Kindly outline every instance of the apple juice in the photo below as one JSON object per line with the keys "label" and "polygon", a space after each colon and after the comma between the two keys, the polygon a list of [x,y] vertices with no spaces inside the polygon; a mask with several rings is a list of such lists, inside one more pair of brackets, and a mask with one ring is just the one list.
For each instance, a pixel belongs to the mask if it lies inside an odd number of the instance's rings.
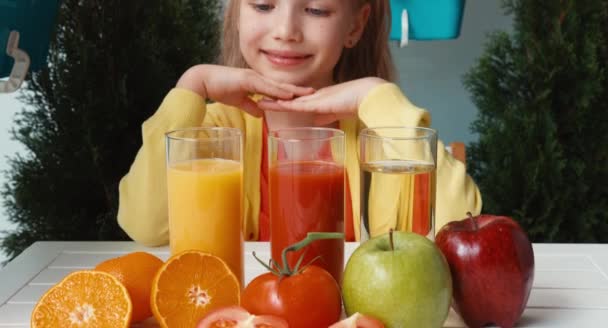
{"label": "apple juice", "polygon": [[361,241],[367,240],[390,230],[414,232],[434,240],[436,169],[434,163],[421,161],[407,160],[382,160],[366,163],[362,163],[361,168],[362,173],[361,216]]}

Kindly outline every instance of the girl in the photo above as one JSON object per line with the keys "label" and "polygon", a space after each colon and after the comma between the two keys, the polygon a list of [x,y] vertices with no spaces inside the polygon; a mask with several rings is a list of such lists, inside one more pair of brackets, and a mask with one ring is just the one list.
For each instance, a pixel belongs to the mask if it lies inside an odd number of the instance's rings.
{"label": "girl", "polygon": [[[226,126],[240,128],[244,133],[244,213],[243,230],[248,240],[268,240],[269,234],[267,175],[266,144],[267,131],[280,127],[309,126],[329,126],[342,129],[346,136],[346,166],[347,174],[346,231],[347,239],[353,240],[359,236],[359,200],[360,176],[357,155],[357,134],[363,127],[396,126],[429,126],[429,113],[411,104],[393,82],[394,72],[388,47],[389,9],[388,0],[230,0],[226,6],[223,32],[222,59],[224,66],[200,65],[188,69],[165,98],[157,112],[143,124],[143,143],[128,174],[121,180],[118,219],[120,226],[136,241],[150,246],[168,244],[168,232],[164,133],[174,129],[199,126]],[[480,213],[481,200],[478,188],[466,174],[464,165],[450,156],[440,141],[438,148],[436,211],[436,229],[450,220],[464,217],[466,212]],[[374,224],[379,227],[390,223]]]}

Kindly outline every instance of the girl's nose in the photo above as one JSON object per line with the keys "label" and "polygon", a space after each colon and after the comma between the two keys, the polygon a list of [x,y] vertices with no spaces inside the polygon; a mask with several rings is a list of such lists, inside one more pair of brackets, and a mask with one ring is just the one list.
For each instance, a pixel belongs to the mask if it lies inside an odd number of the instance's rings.
{"label": "girl's nose", "polygon": [[275,40],[286,42],[299,42],[303,39],[302,32],[298,16],[294,9],[290,8],[285,8],[278,12],[276,16],[274,23],[274,31],[273,36]]}

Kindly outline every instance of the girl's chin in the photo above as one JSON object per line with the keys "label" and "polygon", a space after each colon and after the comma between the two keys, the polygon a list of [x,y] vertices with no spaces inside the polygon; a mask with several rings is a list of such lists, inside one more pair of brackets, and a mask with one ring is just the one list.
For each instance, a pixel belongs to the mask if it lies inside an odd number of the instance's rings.
{"label": "girl's chin", "polygon": [[330,83],[326,83],[319,80],[313,79],[307,77],[301,76],[296,76],[299,74],[292,72],[278,72],[267,72],[260,74],[276,82],[290,84],[298,86],[307,87],[312,87],[318,89],[330,85]]}
{"label": "girl's chin", "polygon": [[310,81],[307,79],[298,78],[293,76],[293,74],[286,74],[282,72],[272,72],[268,74],[262,74],[266,77],[274,81],[281,83],[291,84],[296,85],[303,86],[308,85]]}

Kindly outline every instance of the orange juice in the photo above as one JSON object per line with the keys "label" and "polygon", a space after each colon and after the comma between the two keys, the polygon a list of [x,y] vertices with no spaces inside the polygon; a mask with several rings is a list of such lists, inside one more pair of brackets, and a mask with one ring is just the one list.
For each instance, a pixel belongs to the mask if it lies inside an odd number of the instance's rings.
{"label": "orange juice", "polygon": [[241,163],[232,160],[218,159],[197,159],[178,162],[169,165],[167,172],[170,243],[171,253],[175,254],[185,250],[194,249],[204,251],[217,256],[225,261],[242,283],[243,279],[243,235],[241,227],[242,217],[242,168]]}

